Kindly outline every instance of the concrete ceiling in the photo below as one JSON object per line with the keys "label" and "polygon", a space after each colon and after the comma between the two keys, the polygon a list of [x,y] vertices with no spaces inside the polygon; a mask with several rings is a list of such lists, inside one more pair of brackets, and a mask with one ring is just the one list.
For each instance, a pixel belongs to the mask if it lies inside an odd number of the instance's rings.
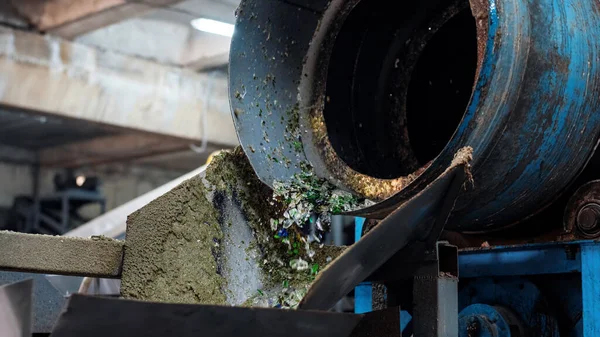
{"label": "concrete ceiling", "polygon": [[227,61],[230,38],[198,31],[192,28],[190,21],[196,18],[208,18],[229,23],[235,23],[235,12],[240,0],[98,0],[90,1],[68,0],[9,0],[0,3],[0,22],[15,27],[26,27],[83,44],[107,50],[148,59],[169,65],[182,66],[198,70],[225,65]]}
{"label": "concrete ceiling", "polygon": [[43,168],[77,168],[124,162],[137,165],[155,167],[174,171],[187,172],[203,165],[211,153],[229,147],[223,145],[207,144],[203,149],[201,142],[195,143],[191,141],[173,137],[123,129],[96,123],[91,123],[81,120],[7,110],[0,108],[0,162],[28,165],[38,164]]}
{"label": "concrete ceiling", "polygon": [[[10,87],[0,84],[0,108],[9,109],[0,113],[0,144],[37,151],[42,165],[75,167],[121,161],[134,161],[144,164],[184,170],[202,164],[211,151],[234,146],[237,142],[229,111],[226,78],[222,72],[194,73],[227,65],[230,38],[197,31],[189,23],[195,18],[208,18],[233,24],[239,0],[7,0],[0,2],[0,83],[11,83]],[[124,97],[131,101],[139,95],[141,99],[134,104],[121,104]],[[1,118],[12,118],[10,131]],[[37,83],[41,88],[27,87],[26,83]],[[56,141],[49,142],[50,135],[56,135]],[[101,112],[95,107],[106,107],[107,111]],[[8,136],[13,131],[20,136]]]}
{"label": "concrete ceiling", "polygon": [[161,63],[193,68],[197,70],[226,64],[229,50],[230,38],[194,30],[190,23],[193,19],[203,17],[234,24],[235,20],[235,11],[239,2],[238,0],[188,0],[163,8],[157,8],[141,16],[130,18],[103,28],[95,30],[75,38],[76,42],[140,57],[154,60]]}
{"label": "concrete ceiling", "polygon": [[15,111],[8,111],[0,108],[0,144],[11,145],[9,146],[20,147],[30,150],[39,150],[43,148],[61,146],[66,144],[88,140],[93,138],[110,136],[116,134],[116,131],[98,124],[87,123],[83,121],[74,119],[63,119],[50,116],[38,115]]}

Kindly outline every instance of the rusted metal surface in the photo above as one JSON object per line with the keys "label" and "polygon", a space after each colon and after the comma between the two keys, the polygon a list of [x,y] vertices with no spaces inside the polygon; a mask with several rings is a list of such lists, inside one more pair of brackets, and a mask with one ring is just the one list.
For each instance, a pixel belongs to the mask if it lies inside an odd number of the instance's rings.
{"label": "rusted metal surface", "polygon": [[[413,152],[415,143],[411,143],[407,117],[408,92],[411,79],[423,50],[441,28],[469,5],[463,1],[442,1],[423,4],[412,3],[383,5],[357,1],[340,1],[325,12],[311,44],[303,67],[305,76],[300,81],[300,107],[307,107],[306,115],[300,114],[301,125],[307,124],[307,132],[303,134],[304,152],[318,175],[328,178],[335,184],[372,200],[385,200],[408,186],[432,164],[431,158],[422,160]],[[348,40],[361,40],[359,47]],[[345,67],[338,65],[345,62],[349,64]]]}
{"label": "rusted metal surface", "polygon": [[470,7],[472,14],[475,19],[477,27],[477,58],[478,62],[477,71],[477,77],[479,77],[479,72],[482,66],[484,60],[488,37],[489,5],[489,0],[469,0]]}
{"label": "rusted metal surface", "polygon": [[[376,200],[386,199],[376,205],[356,213],[365,217],[381,219],[425,188],[443,172],[458,149],[468,145],[474,148],[473,174],[476,188],[459,199],[448,224],[451,229],[464,232],[490,232],[513,225],[536,213],[560,195],[582,170],[593,153],[600,134],[600,44],[600,4],[592,0],[578,0],[573,3],[538,0],[533,1],[475,0],[469,1],[477,29],[477,78],[468,106],[456,131],[439,155],[429,164],[425,163],[415,174],[404,174],[388,179],[359,172],[346,162],[351,155],[340,156],[343,150],[332,145],[332,138],[347,129],[338,130],[328,122],[325,115],[330,97],[326,94],[332,50],[344,21],[355,7],[365,2],[356,0],[336,0],[325,6],[300,6],[295,2],[245,0],[240,7],[237,35],[233,38],[231,61],[231,101],[239,137],[257,173],[265,183],[272,184],[274,180],[286,180],[302,169],[307,169],[341,187]],[[453,1],[423,1],[409,4],[424,13]],[[380,125],[400,123],[395,115],[384,118],[373,113],[373,117]],[[338,85],[351,82],[352,74],[339,74]],[[407,157],[399,153],[398,165],[414,166]],[[410,20],[397,19],[401,27],[411,26]],[[384,165],[384,161],[370,160],[370,165]],[[349,113],[342,118],[352,120],[357,117]],[[440,117],[447,112],[440,103]],[[362,149],[357,147],[356,156],[363,156]],[[404,134],[400,133],[395,141],[402,142]],[[381,76],[389,75],[381,67]],[[376,90],[367,87],[357,90]]]}
{"label": "rusted metal surface", "polygon": [[79,276],[89,276],[105,278],[117,278],[121,276],[124,242],[105,238],[99,238],[85,239],[43,235],[26,234],[0,231],[0,270]]}
{"label": "rusted metal surface", "polygon": [[[480,72],[477,86],[461,125],[448,145],[428,170],[406,189],[373,209],[366,211],[368,216],[379,217],[390,211],[396,204],[405,200],[426,181],[434,177],[439,169],[436,165],[445,159],[455,147],[467,143],[474,147],[473,172],[476,188],[458,201],[456,210],[449,222],[450,228],[471,232],[490,231],[514,224],[533,214],[555,198],[578,175],[594,151],[600,126],[597,113],[600,104],[597,93],[600,89],[598,56],[598,46],[590,47],[590,43],[595,44],[598,26],[597,3],[582,0],[575,9],[563,10],[564,4],[541,1],[531,4],[497,1],[490,3],[489,30],[485,59]],[[569,18],[578,23],[576,31],[563,30],[563,24]],[[582,38],[586,43],[569,45],[566,41],[580,41]],[[584,61],[581,53],[596,61]],[[588,81],[578,81],[582,74]],[[520,16],[509,14],[515,11],[520,12]]]}

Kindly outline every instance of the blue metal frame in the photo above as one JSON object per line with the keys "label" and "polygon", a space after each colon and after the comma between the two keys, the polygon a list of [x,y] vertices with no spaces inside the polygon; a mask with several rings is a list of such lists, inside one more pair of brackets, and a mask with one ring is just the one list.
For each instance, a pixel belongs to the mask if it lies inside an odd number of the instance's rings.
{"label": "blue metal frame", "polygon": [[596,242],[581,244],[581,266],[582,282],[583,304],[583,337],[600,336],[600,243]]}
{"label": "blue metal frame", "polygon": [[520,276],[577,273],[581,273],[583,312],[583,318],[574,329],[575,337],[591,337],[600,336],[600,284],[600,242],[594,241],[575,241],[571,242],[561,242],[515,246],[503,246],[470,250],[459,251],[459,272],[461,278],[472,278],[496,276]]}
{"label": "blue metal frame", "polygon": [[[364,282],[355,288],[355,313],[360,314],[372,311],[372,284],[369,282]],[[359,240],[362,236],[365,220],[364,218],[355,218],[355,242]]]}
{"label": "blue metal frame", "polygon": [[[468,249],[459,252],[459,273],[461,279],[508,276],[524,276],[581,273],[581,277],[583,312],[583,318],[573,329],[572,337],[595,337],[600,335],[600,242],[588,240],[584,241],[562,242],[508,246],[497,246],[488,248]],[[355,289],[355,313],[364,313],[372,310],[372,288],[371,283],[363,283]],[[355,234],[356,240],[361,238],[365,219],[356,218]],[[404,329],[410,320],[410,315],[402,311],[402,329]]]}
{"label": "blue metal frame", "polygon": [[594,244],[588,241],[576,241],[578,242],[564,243],[532,244],[517,246],[501,246],[464,250],[459,251],[459,272],[461,278],[500,276],[520,276],[546,274],[556,274],[580,272],[582,263],[580,254],[577,249],[580,245]]}

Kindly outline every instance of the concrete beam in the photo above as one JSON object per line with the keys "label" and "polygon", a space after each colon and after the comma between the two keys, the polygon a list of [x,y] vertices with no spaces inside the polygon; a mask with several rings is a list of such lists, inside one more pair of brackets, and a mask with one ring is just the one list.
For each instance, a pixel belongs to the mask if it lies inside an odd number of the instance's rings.
{"label": "concrete beam", "polygon": [[35,152],[33,151],[6,145],[0,143],[0,163],[4,163],[20,165],[33,165],[37,163],[38,158]]}
{"label": "concrete beam", "polygon": [[14,7],[10,1],[0,1],[0,23],[3,25],[7,25],[13,27],[17,27],[25,29],[28,27],[29,23],[26,18],[22,17]]}
{"label": "concrete beam", "polygon": [[199,31],[193,28],[190,23],[191,19],[198,17],[206,17],[229,23],[236,23],[234,14],[239,0],[203,0],[201,1],[185,1],[170,7],[174,10],[157,10],[140,17],[126,20],[98,30],[77,37],[74,41],[88,45],[157,61],[160,63],[181,66],[200,71],[222,67],[228,63],[228,56],[231,39],[226,37]]}
{"label": "concrete beam", "polygon": [[174,4],[182,0],[154,0],[152,1],[145,1],[145,3],[137,2],[126,3],[108,8],[108,9],[96,12],[65,23],[47,30],[48,33],[71,40],[78,36],[85,34],[133,17],[141,16],[158,8]]}
{"label": "concrete beam", "polygon": [[237,138],[230,114],[226,73],[197,73],[188,69],[167,66],[141,59],[96,49],[55,38],[0,27],[0,105],[52,115],[73,118],[186,139],[195,142],[203,141],[230,146],[237,144]]}
{"label": "concrete beam", "polygon": [[185,65],[186,68],[196,71],[204,71],[221,67],[228,65],[229,61],[229,52],[227,52],[212,56],[200,58],[196,60]]}
{"label": "concrete beam", "polygon": [[123,257],[124,242],[110,239],[100,238],[84,239],[8,232],[0,230],[0,270],[80,276],[92,276],[106,278],[116,278],[120,277],[122,270],[121,266]]}
{"label": "concrete beam", "polygon": [[[151,162],[150,158],[160,163],[160,157],[183,152],[191,152],[192,142],[182,139],[142,133],[131,132],[121,135],[101,137],[90,140],[40,150],[39,158],[41,166],[47,168],[73,168],[121,162],[130,162],[134,161],[138,163]],[[212,144],[207,149],[205,154],[206,158],[212,151],[229,147]]]}
{"label": "concrete beam", "polygon": [[188,21],[180,22],[175,21],[178,17],[171,17],[165,13],[160,19],[157,14],[146,17],[127,20],[92,32],[78,37],[73,41],[83,44],[124,54],[151,60],[164,64],[170,64],[184,67],[199,71],[222,66],[227,64],[231,40],[230,38],[213,34],[198,31],[192,28]]}
{"label": "concrete beam", "polygon": [[91,1],[69,0],[10,0],[12,7],[33,26],[40,31],[45,31],[69,39],[132,17],[142,15],[157,8],[172,5],[182,0],[147,0],[140,2],[121,0],[97,0]]}
{"label": "concrete beam", "polygon": [[20,15],[27,19],[33,26],[42,31],[77,19],[106,9],[112,7],[124,4],[126,0],[107,0],[91,1],[69,0],[11,0],[10,2]]}

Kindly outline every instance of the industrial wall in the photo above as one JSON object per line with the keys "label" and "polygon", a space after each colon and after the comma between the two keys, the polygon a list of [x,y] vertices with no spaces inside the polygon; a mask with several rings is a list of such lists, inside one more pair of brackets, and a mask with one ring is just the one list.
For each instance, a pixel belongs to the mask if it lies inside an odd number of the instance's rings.
{"label": "industrial wall", "polygon": [[28,165],[23,165],[3,163],[0,162],[0,180],[2,183],[0,190],[0,208],[7,208],[11,206],[14,198],[16,195],[31,194],[33,190],[32,167]]}
{"label": "industrial wall", "polygon": [[[83,171],[82,173],[99,177],[102,183],[102,192],[106,199],[107,210],[112,209],[165,183],[181,175],[185,172],[143,166],[123,164],[111,164],[97,167]],[[11,207],[15,197],[21,195],[31,196],[34,188],[33,173],[33,167],[29,165],[0,162],[0,181],[2,185],[0,189],[0,227],[5,224],[6,211]],[[54,169],[40,171],[40,195],[47,195],[53,192],[53,177],[58,171]],[[83,210],[86,216],[98,215],[98,209],[94,207]]]}

